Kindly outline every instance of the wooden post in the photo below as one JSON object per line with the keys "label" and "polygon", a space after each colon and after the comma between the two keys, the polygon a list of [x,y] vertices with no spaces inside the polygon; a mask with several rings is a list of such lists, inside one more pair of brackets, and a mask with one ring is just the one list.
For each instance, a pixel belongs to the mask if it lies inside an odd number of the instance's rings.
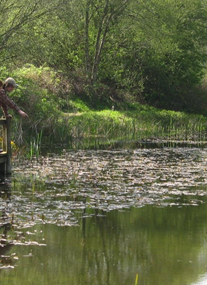
{"label": "wooden post", "polygon": [[3,150],[0,153],[0,174],[4,174],[3,175],[7,174],[11,174],[12,168],[12,163],[11,154],[12,156],[11,147],[11,119],[9,118],[0,118],[0,126],[1,124],[3,128],[2,137],[2,146]]}
{"label": "wooden post", "polygon": [[7,121],[8,120],[4,119],[2,121],[3,128],[2,137],[3,142],[2,140],[3,146],[2,144],[3,150],[4,151],[2,152],[7,153]]}
{"label": "wooden post", "polygon": [[11,174],[12,170],[12,159],[11,142],[11,118],[7,118],[6,121],[6,126],[7,124],[6,131],[7,134],[6,137],[7,143],[6,141],[7,149],[7,155],[6,172],[7,174]]}

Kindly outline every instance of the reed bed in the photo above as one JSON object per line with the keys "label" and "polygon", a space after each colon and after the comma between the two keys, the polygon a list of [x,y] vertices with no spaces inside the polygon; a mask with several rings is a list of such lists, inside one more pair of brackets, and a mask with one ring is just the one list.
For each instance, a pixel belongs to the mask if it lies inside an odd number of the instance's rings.
{"label": "reed bed", "polygon": [[69,148],[76,149],[98,148],[112,145],[118,142],[122,144],[132,142],[147,143],[152,142],[169,143],[167,144],[172,145],[179,142],[186,143],[190,142],[199,144],[204,143],[207,139],[207,117],[196,115],[191,115],[183,113],[170,111],[156,111],[152,112],[146,111],[140,111],[122,112],[106,110],[98,112],[92,111],[76,115],[63,116],[53,123],[53,131],[51,135],[43,137],[43,141],[46,143],[55,143],[66,144]]}

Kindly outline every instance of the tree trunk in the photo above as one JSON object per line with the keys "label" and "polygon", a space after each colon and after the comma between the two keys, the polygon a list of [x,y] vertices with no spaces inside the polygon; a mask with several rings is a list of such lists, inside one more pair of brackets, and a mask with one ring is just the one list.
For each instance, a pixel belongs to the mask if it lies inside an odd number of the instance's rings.
{"label": "tree trunk", "polygon": [[106,34],[106,30],[105,28],[104,34],[102,38],[101,40],[101,38],[104,25],[106,18],[108,14],[108,10],[109,0],[106,0],[102,18],[100,22],[98,31],[96,39],[95,52],[95,54],[92,69],[91,76],[91,80],[93,84],[96,81],[97,77],[98,69],[100,61],[101,54],[105,39]]}
{"label": "tree trunk", "polygon": [[131,0],[126,0],[119,6],[115,8],[111,11],[109,13],[109,0],[105,0],[105,5],[102,17],[100,21],[99,27],[96,39],[95,52],[91,73],[91,81],[92,83],[96,82],[99,68],[99,66],[103,49],[106,39],[107,34],[109,30],[111,22],[112,22],[114,16],[119,16],[126,7],[127,3]]}
{"label": "tree trunk", "polygon": [[87,2],[85,18],[85,67],[86,73],[89,78],[91,77],[90,61],[89,50],[89,20],[90,22],[89,17],[90,4],[88,0]]}

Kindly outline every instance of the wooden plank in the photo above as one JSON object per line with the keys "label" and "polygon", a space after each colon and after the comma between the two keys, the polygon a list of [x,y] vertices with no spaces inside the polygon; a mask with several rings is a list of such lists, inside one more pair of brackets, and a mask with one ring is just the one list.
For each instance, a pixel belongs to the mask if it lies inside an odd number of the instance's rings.
{"label": "wooden plank", "polygon": [[3,136],[2,140],[2,144],[3,152],[0,152],[0,173],[3,174],[11,174],[12,169],[11,154],[12,156],[11,149],[11,132],[10,128],[11,120],[10,118],[0,118],[0,125],[4,126],[3,127],[3,131],[2,136]]}
{"label": "wooden plank", "polygon": [[3,152],[0,152],[0,173],[3,174],[11,174],[12,170],[12,162],[11,155],[12,157],[11,146],[11,131],[10,127],[11,123],[11,119],[9,118],[0,118],[0,125],[4,126],[3,127],[3,131],[2,136],[3,136],[2,140],[2,144]]}
{"label": "wooden plank", "polygon": [[6,123],[6,118],[0,118],[0,125],[5,125]]}

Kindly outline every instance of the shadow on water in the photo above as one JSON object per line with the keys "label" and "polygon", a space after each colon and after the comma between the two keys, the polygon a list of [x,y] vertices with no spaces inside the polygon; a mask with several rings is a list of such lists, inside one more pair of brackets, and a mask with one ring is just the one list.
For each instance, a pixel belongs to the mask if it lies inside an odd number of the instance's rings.
{"label": "shadow on water", "polygon": [[0,268],[7,268],[11,267],[12,262],[12,258],[9,256],[4,255],[10,250],[13,245],[13,244],[8,241],[8,233],[11,229],[11,220],[8,216],[7,209],[7,205],[9,202],[11,195],[11,183],[7,181],[5,177],[0,177],[0,198],[1,198],[3,202],[1,205],[0,229]]}
{"label": "shadow on water", "polygon": [[15,268],[15,264],[18,259],[17,253],[10,254],[12,247],[16,245],[31,245],[29,244],[40,245],[36,242],[28,241],[27,236],[29,232],[27,233],[23,230],[24,226],[15,224],[14,215],[12,209],[12,176],[4,177],[0,176],[0,197],[1,201],[0,212],[1,213],[0,220],[0,270],[5,269],[11,269]]}

